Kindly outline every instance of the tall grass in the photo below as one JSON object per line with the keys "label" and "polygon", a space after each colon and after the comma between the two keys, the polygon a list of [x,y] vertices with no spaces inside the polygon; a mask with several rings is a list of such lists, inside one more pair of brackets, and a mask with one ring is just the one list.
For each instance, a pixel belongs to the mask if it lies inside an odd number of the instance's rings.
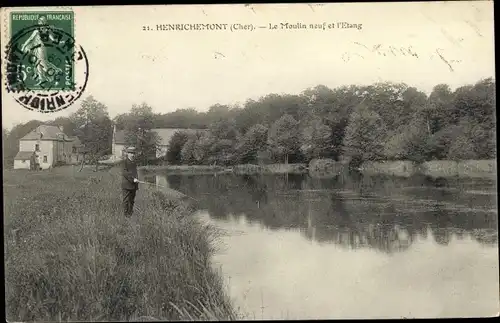
{"label": "tall grass", "polygon": [[192,217],[187,207],[150,190],[140,189],[137,196],[135,215],[130,218],[124,217],[121,212],[119,177],[112,171],[97,173],[63,173],[8,171],[4,172],[4,209],[6,312],[8,321],[115,321],[138,320],[236,320],[236,314],[225,292],[221,275],[212,268],[210,260],[218,233],[212,228],[202,224]]}

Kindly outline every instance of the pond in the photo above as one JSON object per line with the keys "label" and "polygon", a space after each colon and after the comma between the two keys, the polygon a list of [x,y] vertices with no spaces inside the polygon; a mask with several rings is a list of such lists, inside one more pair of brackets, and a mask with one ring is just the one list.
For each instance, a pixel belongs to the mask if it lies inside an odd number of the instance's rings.
{"label": "pond", "polygon": [[307,175],[246,176],[226,175],[168,175],[156,174],[145,179],[182,192],[198,200],[201,206],[196,216],[228,232],[223,237],[214,261],[222,269],[230,293],[240,311],[250,319],[285,319],[461,317],[498,315],[499,310],[498,217],[496,202],[496,183],[490,180],[469,179],[435,180],[423,177],[406,179],[385,177],[342,176],[334,178],[313,178]]}

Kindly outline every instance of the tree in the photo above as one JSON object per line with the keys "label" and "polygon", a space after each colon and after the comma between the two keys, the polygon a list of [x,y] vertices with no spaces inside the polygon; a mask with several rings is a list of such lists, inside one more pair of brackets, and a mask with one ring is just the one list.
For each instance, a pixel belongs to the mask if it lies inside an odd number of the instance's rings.
{"label": "tree", "polygon": [[285,114],[272,125],[268,133],[268,145],[269,149],[275,158],[278,159],[284,158],[285,163],[288,164],[289,159],[289,155],[298,153],[299,151],[300,141],[298,129],[298,123],[291,115]]}
{"label": "tree", "polygon": [[267,142],[267,138],[268,128],[261,124],[256,124],[249,129],[245,134],[242,139],[239,143],[236,149],[238,156],[239,162],[244,164],[249,163],[257,163],[257,155],[259,151],[266,150]]}
{"label": "tree", "polygon": [[333,134],[331,128],[323,123],[323,121],[318,117],[313,117],[302,130],[301,135],[301,150],[308,160],[315,158],[330,157],[334,154],[334,149]]}
{"label": "tree", "polygon": [[179,131],[174,134],[170,140],[166,157],[167,163],[175,165],[181,164],[182,160],[181,153],[183,147],[189,138],[188,134],[183,131]]}
{"label": "tree", "polygon": [[407,125],[403,125],[388,135],[388,139],[384,145],[384,154],[388,160],[403,160],[408,159],[417,162],[421,162],[425,159],[426,153],[426,144],[428,136],[425,120],[423,116],[419,116],[416,112],[413,117],[411,122]]}
{"label": "tree", "polygon": [[206,132],[199,136],[195,136],[193,140],[193,148],[189,147],[189,150],[192,150],[192,154],[194,162],[198,164],[211,164],[215,162],[215,158],[212,154],[212,147],[217,139],[210,132]]}
{"label": "tree", "polygon": [[164,114],[159,114],[155,115],[154,124],[154,128],[184,128],[201,129],[206,128],[208,124],[207,120],[203,118],[204,113],[199,113],[193,108],[186,109],[179,109],[173,112],[168,113]]}
{"label": "tree", "polygon": [[25,123],[16,125],[10,130],[2,143],[3,148],[3,152],[4,162],[7,167],[12,167],[14,163],[14,159],[19,150],[19,139],[23,137],[40,125],[44,123],[38,120],[31,120]]}
{"label": "tree", "polygon": [[125,141],[127,145],[135,146],[137,153],[137,160],[138,164],[145,165],[156,158],[157,152],[159,148],[160,139],[158,135],[153,131],[154,119],[155,116],[150,106],[145,103],[138,105],[133,105],[131,111],[125,119]]}
{"label": "tree", "polygon": [[362,160],[379,160],[383,158],[384,143],[386,138],[387,128],[379,114],[370,109],[366,104],[361,104],[351,114],[344,138],[343,149],[345,156],[353,158],[359,158]]}
{"label": "tree", "polygon": [[490,130],[478,123],[471,117],[464,117],[454,128],[455,138],[451,138],[446,158],[454,160],[483,159],[494,158],[495,152],[495,139],[494,135]]}
{"label": "tree", "polygon": [[380,116],[388,130],[394,130],[403,124],[405,124],[411,115],[411,112],[407,104],[405,104],[404,97],[409,87],[404,83],[380,82],[369,86],[361,88],[360,92],[366,92],[366,99],[365,103],[376,113]]}
{"label": "tree", "polygon": [[460,135],[461,130],[459,126],[454,124],[451,124],[446,127],[433,134],[428,138],[426,146],[426,150],[427,160],[437,160],[446,159],[448,155],[449,149],[454,139]]}
{"label": "tree", "polygon": [[457,89],[454,94],[452,103],[455,109],[456,121],[457,123],[462,118],[469,117],[471,122],[478,124],[485,124],[484,126],[491,129],[495,126],[495,119],[494,115],[495,109],[495,105],[494,101],[495,97],[495,84],[491,78],[481,80],[474,85],[463,86]]}
{"label": "tree", "polygon": [[235,116],[235,124],[240,133],[245,133],[254,125],[259,124],[266,125],[266,116],[263,112],[260,106],[260,102],[253,100],[247,100],[245,104],[243,109],[241,109],[239,113]]}
{"label": "tree", "polygon": [[195,145],[198,139],[196,136],[191,135],[186,142],[183,147],[181,151],[181,158],[182,164],[193,165],[196,161],[196,160],[194,156]]}
{"label": "tree", "polygon": [[236,151],[235,153],[237,142],[239,141],[240,135],[235,125],[235,121],[233,119],[227,120],[222,119],[222,120],[216,122],[210,126],[210,138],[208,138],[210,142],[210,150],[211,162],[215,162],[219,164],[226,165],[232,164],[236,162]]}
{"label": "tree", "polygon": [[471,100],[472,99],[474,106],[472,110],[469,115],[473,117],[478,124],[483,124],[485,128],[490,130],[495,128],[496,124],[495,111],[496,111],[495,96],[495,82],[492,78],[488,78],[478,81],[474,86]]}
{"label": "tree", "polygon": [[73,114],[70,117],[71,122],[76,126],[75,133],[80,139],[85,148],[86,155],[88,155],[91,163],[95,163],[97,172],[98,168],[98,162],[101,157],[111,152],[112,130],[112,123],[108,113],[108,108],[102,103],[94,99],[93,96],[90,96],[83,100],[80,108]]}
{"label": "tree", "polygon": [[232,115],[231,107],[227,105],[215,104],[209,108],[208,112],[205,113],[205,117],[206,121],[208,124],[212,124],[220,121],[225,120],[231,119]]}
{"label": "tree", "polygon": [[433,89],[424,108],[428,133],[431,135],[443,129],[448,125],[456,122],[456,118],[452,103],[453,98],[453,94],[449,86],[445,84],[438,84]]}

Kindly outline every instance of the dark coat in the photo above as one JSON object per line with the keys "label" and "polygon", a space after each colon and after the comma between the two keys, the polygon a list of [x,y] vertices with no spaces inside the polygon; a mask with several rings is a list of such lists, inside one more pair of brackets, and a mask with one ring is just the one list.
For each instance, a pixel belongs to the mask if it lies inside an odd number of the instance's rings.
{"label": "dark coat", "polygon": [[127,158],[123,161],[122,166],[122,189],[131,190],[136,190],[140,189],[138,183],[134,183],[133,179],[136,178],[138,179],[137,166],[135,162],[130,160]]}

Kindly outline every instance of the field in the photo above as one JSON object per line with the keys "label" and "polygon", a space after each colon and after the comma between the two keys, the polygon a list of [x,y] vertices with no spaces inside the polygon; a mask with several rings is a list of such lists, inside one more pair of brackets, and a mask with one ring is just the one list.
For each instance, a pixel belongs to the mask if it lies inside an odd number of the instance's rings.
{"label": "field", "polygon": [[123,217],[121,210],[120,174],[116,168],[97,172],[85,169],[81,172],[72,167],[60,167],[51,171],[35,172],[20,170],[4,171],[4,218],[6,313],[7,321],[105,321],[128,320],[230,320],[238,318],[226,294],[221,274],[212,267],[210,259],[215,250],[217,236],[222,233],[200,223],[190,215],[191,210],[186,204],[172,199],[158,192],[142,187],[138,192],[134,217]]}

